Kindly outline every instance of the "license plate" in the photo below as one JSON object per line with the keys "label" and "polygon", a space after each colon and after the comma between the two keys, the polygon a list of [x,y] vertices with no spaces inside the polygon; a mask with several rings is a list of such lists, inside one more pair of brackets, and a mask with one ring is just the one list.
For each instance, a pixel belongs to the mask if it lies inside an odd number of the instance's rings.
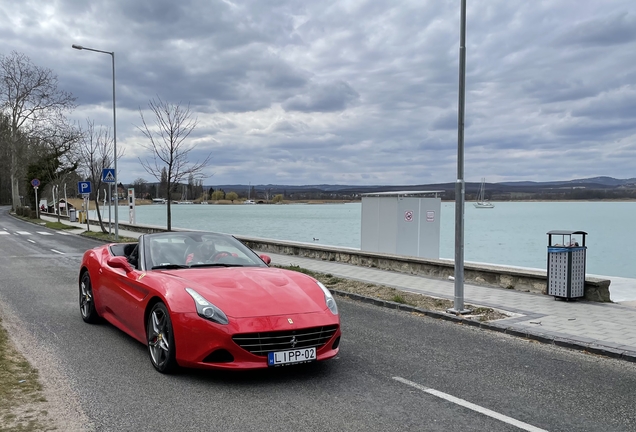
{"label": "license plate", "polygon": [[316,350],[316,347],[306,348],[293,350],[274,352],[268,352],[268,365],[271,366],[287,365],[291,364],[302,363],[316,360]]}

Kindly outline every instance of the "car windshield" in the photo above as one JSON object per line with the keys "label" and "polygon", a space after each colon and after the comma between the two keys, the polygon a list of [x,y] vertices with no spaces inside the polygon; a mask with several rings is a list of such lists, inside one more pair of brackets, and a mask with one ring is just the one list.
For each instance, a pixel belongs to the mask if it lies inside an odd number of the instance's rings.
{"label": "car windshield", "polygon": [[170,232],[166,233],[145,234],[142,238],[146,269],[159,270],[171,270],[184,268],[207,267],[266,267],[262,260],[250,249],[230,235],[200,232]]}

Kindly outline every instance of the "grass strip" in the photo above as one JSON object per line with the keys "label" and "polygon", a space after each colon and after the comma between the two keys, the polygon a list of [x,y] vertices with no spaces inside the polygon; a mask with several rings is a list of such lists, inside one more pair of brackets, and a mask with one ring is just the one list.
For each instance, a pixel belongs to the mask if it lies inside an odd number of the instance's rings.
{"label": "grass strip", "polygon": [[47,221],[38,218],[34,219],[24,216],[14,215],[15,217],[22,220],[35,224],[47,227],[48,228],[56,230],[77,229],[78,227],[71,225],[65,224],[61,222],[55,222]]}
{"label": "grass strip", "polygon": [[[291,266],[276,266],[276,267],[303,273],[313,277],[323,283],[327,288],[349,293],[361,295],[378,299],[407,305],[427,310],[441,312],[445,312],[454,306],[453,300],[433,297],[422,294],[399,290],[391,287],[336,277],[330,274],[321,273],[302,268],[298,266],[293,265]],[[467,304],[466,308],[472,310],[471,314],[465,316],[463,318],[477,320],[483,322],[506,318],[509,316],[490,308],[472,306]]]}
{"label": "grass strip", "polygon": [[38,221],[39,221],[43,222],[46,227],[52,229],[57,230],[78,229],[78,227],[71,225],[65,224],[61,222],[54,222],[37,220],[29,220],[38,223]]}
{"label": "grass strip", "polygon": [[114,235],[107,233],[90,231],[86,231],[80,234],[83,236],[111,243],[135,243],[139,240],[135,238],[119,236],[119,238],[117,241],[114,239]]}
{"label": "grass strip", "polygon": [[45,431],[54,429],[47,420],[48,412],[40,405],[46,401],[43,395],[42,388],[38,378],[38,373],[18,351],[11,342],[5,329],[0,324],[0,431],[4,432],[13,431]]}

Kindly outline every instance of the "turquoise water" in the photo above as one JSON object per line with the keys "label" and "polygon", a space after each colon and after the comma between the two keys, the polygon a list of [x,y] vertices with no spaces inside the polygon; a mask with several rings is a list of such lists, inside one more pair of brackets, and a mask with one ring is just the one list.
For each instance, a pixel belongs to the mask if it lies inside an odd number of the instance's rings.
{"label": "turquoise water", "polygon": [[[636,278],[634,243],[636,239],[636,202],[495,202],[495,209],[477,209],[467,202],[465,209],[465,261],[477,262],[544,269],[546,265],[547,232],[551,230],[581,230],[587,232],[587,273],[630,278]],[[345,204],[303,205],[172,205],[172,227],[213,231],[250,236],[356,248],[360,248],[361,203]],[[454,259],[454,202],[443,202],[441,212],[440,258]],[[136,219],[139,224],[166,226],[166,205],[147,205],[136,207]],[[120,207],[119,216],[122,223],[128,222],[128,207]]]}

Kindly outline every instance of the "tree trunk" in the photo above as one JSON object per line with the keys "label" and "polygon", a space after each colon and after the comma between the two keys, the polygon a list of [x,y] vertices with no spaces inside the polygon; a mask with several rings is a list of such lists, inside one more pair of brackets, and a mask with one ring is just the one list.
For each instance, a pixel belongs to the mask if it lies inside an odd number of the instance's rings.
{"label": "tree trunk", "polygon": [[104,226],[99,208],[99,201],[96,192],[94,201],[96,205],[96,212],[100,226],[101,229],[104,234],[108,233]]}
{"label": "tree trunk", "polygon": [[14,210],[21,206],[20,196],[19,193],[19,183],[18,179],[14,173],[12,173],[11,176],[12,198],[12,202],[13,208]]}
{"label": "tree trunk", "polygon": [[16,139],[12,136],[11,167],[11,173],[10,177],[12,196],[12,203],[14,211],[21,206],[21,203],[19,191],[19,176],[17,175],[18,169],[18,163],[16,151]]}
{"label": "tree trunk", "polygon": [[169,192],[167,202],[167,231],[171,231],[171,195]]}

